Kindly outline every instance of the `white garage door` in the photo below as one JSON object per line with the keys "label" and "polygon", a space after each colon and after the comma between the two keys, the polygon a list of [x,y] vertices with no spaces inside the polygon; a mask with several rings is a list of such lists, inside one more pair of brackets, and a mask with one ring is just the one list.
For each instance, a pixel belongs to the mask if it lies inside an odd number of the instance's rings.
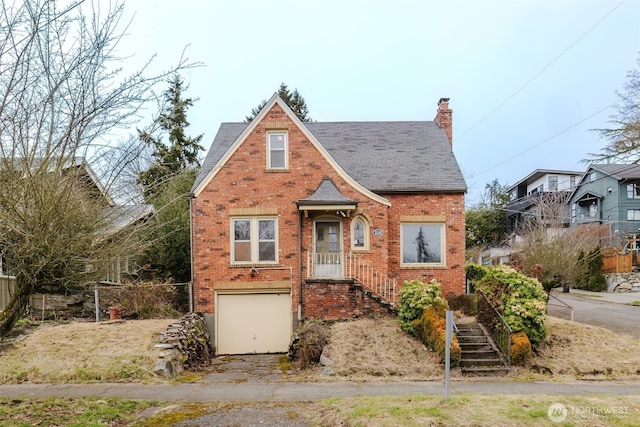
{"label": "white garage door", "polygon": [[217,325],[216,342],[218,354],[280,353],[288,351],[291,335],[291,300],[290,293],[277,293],[252,293],[218,294],[216,314]]}

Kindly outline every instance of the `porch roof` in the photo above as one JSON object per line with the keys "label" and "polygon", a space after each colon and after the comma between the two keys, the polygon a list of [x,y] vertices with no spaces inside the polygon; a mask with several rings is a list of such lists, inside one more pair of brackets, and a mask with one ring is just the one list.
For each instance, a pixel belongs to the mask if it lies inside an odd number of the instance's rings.
{"label": "porch roof", "polygon": [[313,194],[306,198],[298,200],[297,203],[299,210],[316,210],[339,209],[351,210],[355,209],[357,205],[356,201],[345,196],[341,193],[330,178],[324,177],[321,182]]}

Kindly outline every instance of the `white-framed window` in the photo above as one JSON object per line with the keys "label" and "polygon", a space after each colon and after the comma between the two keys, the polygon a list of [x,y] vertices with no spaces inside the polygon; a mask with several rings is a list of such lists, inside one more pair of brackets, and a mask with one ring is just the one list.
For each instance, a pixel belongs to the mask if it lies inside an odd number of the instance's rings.
{"label": "white-framed window", "polygon": [[269,132],[267,135],[267,168],[272,169],[283,170],[288,168],[288,161],[287,132]]}
{"label": "white-framed window", "polygon": [[248,263],[277,262],[277,245],[277,222],[275,218],[261,218],[263,217],[249,218],[244,217],[242,218],[235,218],[231,220],[232,232],[231,259],[232,263]]}
{"label": "white-framed window", "polygon": [[401,225],[401,266],[414,266],[445,265],[445,224],[438,222],[403,222]]}
{"label": "white-framed window", "polygon": [[596,181],[597,177],[597,173],[594,171],[593,173],[592,171],[589,177],[591,183],[592,182]]}
{"label": "white-framed window", "polygon": [[7,262],[7,259],[4,254],[0,254],[0,276],[7,277],[13,277],[13,272],[12,270],[9,262]]}
{"label": "white-framed window", "polygon": [[640,184],[627,184],[627,198],[630,199],[640,199]]}
{"label": "white-framed window", "polygon": [[351,224],[352,250],[369,250],[369,226],[367,221],[363,216],[358,216],[354,218]]}
{"label": "white-framed window", "polygon": [[554,176],[552,175],[548,177],[549,192],[550,191],[557,191],[558,189],[558,176]]}
{"label": "white-framed window", "polygon": [[640,209],[628,209],[627,212],[627,220],[640,220]]}

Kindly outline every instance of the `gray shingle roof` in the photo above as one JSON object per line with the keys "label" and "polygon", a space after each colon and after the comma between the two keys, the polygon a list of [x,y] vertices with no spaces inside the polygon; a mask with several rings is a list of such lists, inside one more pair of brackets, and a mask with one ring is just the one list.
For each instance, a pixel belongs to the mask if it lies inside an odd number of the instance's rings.
{"label": "gray shingle roof", "polygon": [[330,178],[324,178],[314,193],[309,197],[302,199],[298,202],[300,205],[317,204],[353,204],[355,201],[343,195],[337,188]]}
{"label": "gray shingle roof", "polygon": [[619,180],[622,179],[635,179],[640,178],[640,165],[636,164],[594,164],[589,167],[615,177]]}
{"label": "gray shingle roof", "polygon": [[[465,192],[467,187],[444,130],[432,121],[412,121],[410,122],[315,122],[303,123],[307,128],[334,159],[349,175],[365,188],[376,193],[415,192]],[[197,187],[246,127],[248,123],[222,123],[193,187]]]}

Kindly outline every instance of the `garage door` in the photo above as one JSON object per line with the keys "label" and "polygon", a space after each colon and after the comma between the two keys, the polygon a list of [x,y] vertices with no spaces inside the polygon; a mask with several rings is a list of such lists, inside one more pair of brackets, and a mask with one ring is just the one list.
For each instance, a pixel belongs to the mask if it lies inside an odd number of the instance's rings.
{"label": "garage door", "polygon": [[217,326],[216,340],[218,354],[280,353],[288,351],[291,337],[291,302],[290,293],[275,293],[252,293],[218,294],[216,314]]}

